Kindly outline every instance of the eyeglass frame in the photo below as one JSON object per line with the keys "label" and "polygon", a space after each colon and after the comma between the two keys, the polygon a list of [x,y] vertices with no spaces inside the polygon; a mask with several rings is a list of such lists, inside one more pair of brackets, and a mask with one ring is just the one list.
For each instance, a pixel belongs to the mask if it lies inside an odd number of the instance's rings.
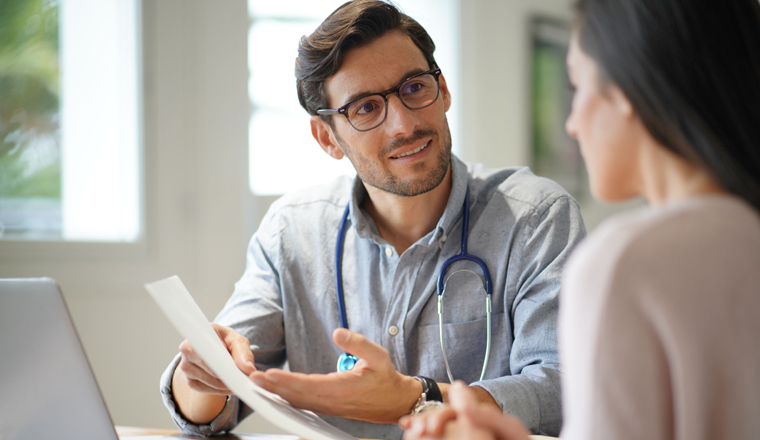
{"label": "eyeglass frame", "polygon": [[[442,72],[440,68],[436,66],[432,69],[409,77],[403,80],[396,86],[382,92],[372,93],[355,98],[337,109],[318,109],[317,112],[320,116],[330,116],[340,114],[345,116],[350,125],[356,130],[360,132],[366,132],[374,129],[382,125],[387,118],[388,108],[388,101],[387,96],[393,93],[395,93],[403,105],[410,110],[418,110],[426,108],[434,104],[440,95],[440,83],[439,79]],[[355,102],[375,95],[380,95],[383,99],[385,103],[384,114],[382,120],[376,125],[367,129],[359,129],[352,123],[347,113],[348,107]],[[415,108],[409,107],[401,96],[399,92],[402,86],[409,81],[413,79],[428,74],[432,75],[436,81],[437,90],[435,98],[428,104],[422,107]]]}

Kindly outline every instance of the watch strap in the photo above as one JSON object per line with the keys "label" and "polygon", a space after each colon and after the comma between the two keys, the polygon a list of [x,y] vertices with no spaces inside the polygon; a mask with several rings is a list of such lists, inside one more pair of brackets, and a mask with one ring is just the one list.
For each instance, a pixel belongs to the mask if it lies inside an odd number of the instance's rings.
{"label": "watch strap", "polygon": [[423,391],[422,393],[424,397],[422,397],[422,401],[432,401],[443,402],[443,397],[439,387],[436,382],[432,379],[422,376],[412,376],[422,384]]}

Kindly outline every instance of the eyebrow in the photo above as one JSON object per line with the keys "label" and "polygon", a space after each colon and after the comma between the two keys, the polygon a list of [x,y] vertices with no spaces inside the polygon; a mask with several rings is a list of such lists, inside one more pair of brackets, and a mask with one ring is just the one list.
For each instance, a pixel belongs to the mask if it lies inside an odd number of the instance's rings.
{"label": "eyebrow", "polygon": [[[347,104],[357,99],[372,95],[378,94],[383,92],[372,92],[362,91],[352,94],[340,107],[344,106]],[[401,78],[402,78],[396,85],[396,86],[402,83],[411,77],[419,74],[431,69],[423,69],[417,68],[406,72]]]}

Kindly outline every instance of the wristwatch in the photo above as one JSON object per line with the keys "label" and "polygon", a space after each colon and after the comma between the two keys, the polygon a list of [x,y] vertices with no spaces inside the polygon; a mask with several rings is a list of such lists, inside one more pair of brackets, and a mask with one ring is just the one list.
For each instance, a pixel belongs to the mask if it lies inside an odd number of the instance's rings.
{"label": "wristwatch", "polygon": [[443,406],[443,398],[439,388],[436,382],[429,378],[421,376],[412,376],[422,384],[423,391],[418,399],[411,412],[412,416],[425,411]]}

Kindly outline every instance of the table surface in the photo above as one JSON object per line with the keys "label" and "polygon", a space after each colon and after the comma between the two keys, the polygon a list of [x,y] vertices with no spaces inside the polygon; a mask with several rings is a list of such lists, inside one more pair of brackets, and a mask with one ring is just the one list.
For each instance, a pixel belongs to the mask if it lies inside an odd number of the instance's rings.
{"label": "table surface", "polygon": [[[204,437],[200,437],[183,435],[177,430],[135,427],[115,426],[118,437],[152,436],[157,436],[161,435],[168,436],[175,436],[180,439],[200,439]],[[225,439],[234,440],[239,440],[242,438],[235,435],[229,435],[225,436],[216,436],[212,438],[215,440],[221,440]]]}
{"label": "table surface", "polygon": [[[181,439],[200,439],[201,437],[183,435],[177,430],[158,429],[134,427],[116,426],[116,431],[119,437],[142,436],[156,436],[160,435],[171,436],[175,436]],[[228,435],[226,436],[214,437],[215,440],[217,439],[221,440],[225,439],[236,440],[240,440],[240,437],[233,435]],[[535,435],[530,437],[533,440],[548,439],[555,439],[555,437],[548,437]]]}

